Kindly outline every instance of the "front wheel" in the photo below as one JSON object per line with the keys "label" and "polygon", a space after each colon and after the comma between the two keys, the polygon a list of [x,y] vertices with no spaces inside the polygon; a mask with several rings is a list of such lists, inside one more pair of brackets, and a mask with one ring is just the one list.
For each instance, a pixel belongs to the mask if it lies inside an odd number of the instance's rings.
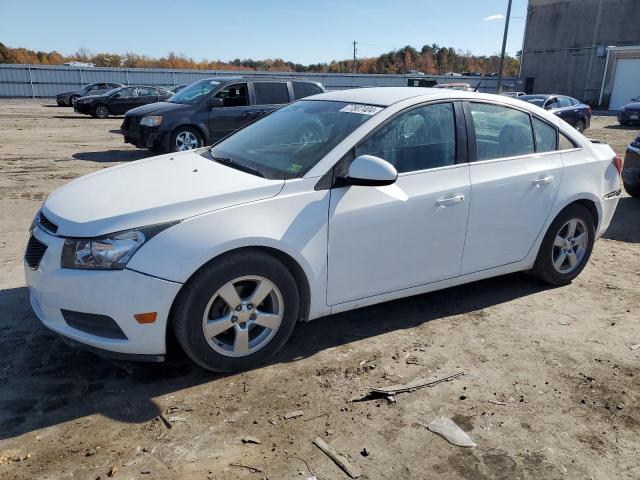
{"label": "front wheel", "polygon": [[203,140],[201,134],[193,128],[189,127],[179,127],[172,132],[170,140],[170,151],[173,152],[191,150],[199,148],[203,146]]}
{"label": "front wheel", "polygon": [[540,247],[533,269],[533,274],[541,280],[553,285],[565,285],[570,283],[579,275],[586,265],[591,254],[595,239],[595,230],[594,221],[587,208],[579,204],[572,204],[559,214],[549,228]]}
{"label": "front wheel", "polygon": [[290,271],[279,261],[267,254],[260,252],[242,252],[229,255],[203,268],[186,285],[174,307],[173,327],[177,339],[187,355],[200,366],[211,371],[226,372],[245,370],[260,365],[281,348],[290,336],[297,321],[299,309],[299,298],[296,283]]}
{"label": "front wheel", "polygon": [[110,113],[108,107],[104,105],[99,105],[94,109],[95,117],[102,119],[107,119]]}

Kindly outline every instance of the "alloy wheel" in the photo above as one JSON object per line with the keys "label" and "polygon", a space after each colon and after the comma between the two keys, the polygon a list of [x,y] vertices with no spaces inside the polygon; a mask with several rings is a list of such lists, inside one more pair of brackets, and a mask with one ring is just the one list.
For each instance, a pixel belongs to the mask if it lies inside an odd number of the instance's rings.
{"label": "alloy wheel", "polygon": [[261,349],[274,337],[283,320],[284,305],[282,294],[273,282],[263,277],[254,275],[238,277],[228,282],[215,292],[208,302],[203,315],[202,324],[202,331],[209,346],[216,352],[229,357],[240,357],[249,355]]}
{"label": "alloy wheel", "polygon": [[584,132],[585,126],[584,122],[582,120],[578,120],[576,123],[575,129],[579,132],[582,133]]}
{"label": "alloy wheel", "polygon": [[177,151],[183,151],[190,150],[194,149],[198,147],[198,140],[193,132],[187,131],[182,131],[176,135],[175,144]]}
{"label": "alloy wheel", "polygon": [[585,222],[581,219],[577,218],[573,218],[566,222],[559,230],[554,241],[552,252],[552,262],[554,267],[557,272],[565,275],[571,273],[578,268],[585,256],[589,245],[588,230]]}
{"label": "alloy wheel", "polygon": [[96,109],[95,111],[98,118],[107,118],[109,114],[108,108],[102,105],[99,105]]}

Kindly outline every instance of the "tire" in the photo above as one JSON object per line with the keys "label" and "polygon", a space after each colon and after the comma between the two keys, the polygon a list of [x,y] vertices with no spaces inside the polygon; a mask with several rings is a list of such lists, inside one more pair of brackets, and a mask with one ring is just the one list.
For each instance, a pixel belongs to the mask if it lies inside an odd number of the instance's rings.
{"label": "tire", "polygon": [[[591,214],[586,207],[579,204],[572,204],[563,210],[552,223],[547,232],[540,247],[533,269],[534,276],[547,283],[557,286],[569,284],[579,275],[586,265],[592,252],[595,239],[595,230],[594,221]],[[586,238],[581,242],[574,241],[582,234],[586,234]],[[570,225],[575,223],[575,233],[571,236]],[[567,242],[561,246],[560,238],[566,238]]]}
{"label": "tire", "polygon": [[636,184],[635,186],[627,183],[623,181],[623,185],[626,192],[631,196],[635,198],[640,198],[640,185]]}
{"label": "tire", "polygon": [[100,104],[95,107],[93,111],[96,118],[104,119],[108,118],[110,113],[108,108],[106,105]]}
{"label": "tire", "polygon": [[[173,308],[172,323],[176,338],[187,355],[197,364],[205,369],[217,372],[232,372],[253,368],[263,363],[283,346],[290,336],[297,322],[299,309],[299,294],[294,277],[283,264],[270,255],[260,252],[238,252],[226,256],[207,265],[193,276],[182,290]],[[250,305],[251,295],[259,291],[258,285],[264,286],[264,291],[270,291],[259,305]],[[270,324],[273,328],[261,326],[263,322]],[[256,320],[251,317],[252,312],[258,314]],[[221,291],[227,299],[236,299],[230,301],[224,300]],[[240,306],[231,307],[240,300]],[[246,344],[242,342],[241,338],[247,338]],[[211,329],[205,334],[205,326]]]}
{"label": "tire", "polygon": [[583,133],[585,129],[586,125],[584,120],[580,119],[578,119],[574,127],[578,132]]}
{"label": "tire", "polygon": [[74,106],[75,103],[78,98],[80,98],[80,96],[78,95],[74,95],[69,98],[69,106]]}
{"label": "tire", "polygon": [[627,121],[619,121],[619,123],[620,125],[625,126],[629,125],[629,122]]}
{"label": "tire", "polygon": [[203,146],[203,139],[201,134],[196,128],[184,126],[186,127],[177,127],[171,134],[169,147],[171,152],[176,152],[196,149]]}

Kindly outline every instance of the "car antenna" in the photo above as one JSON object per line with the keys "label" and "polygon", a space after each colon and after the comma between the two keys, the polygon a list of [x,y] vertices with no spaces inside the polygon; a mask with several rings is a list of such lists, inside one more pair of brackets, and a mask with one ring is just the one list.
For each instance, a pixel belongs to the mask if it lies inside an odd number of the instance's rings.
{"label": "car antenna", "polygon": [[483,75],[478,83],[474,89],[473,92],[477,92],[480,87],[482,83],[486,77],[487,76]]}

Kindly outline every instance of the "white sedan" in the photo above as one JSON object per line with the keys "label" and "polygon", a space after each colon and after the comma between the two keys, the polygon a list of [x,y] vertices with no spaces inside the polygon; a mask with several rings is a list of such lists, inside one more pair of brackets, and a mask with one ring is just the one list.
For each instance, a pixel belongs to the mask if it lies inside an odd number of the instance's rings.
{"label": "white sedan", "polygon": [[570,283],[585,267],[596,239],[604,233],[614,213],[620,193],[621,160],[606,144],[590,141],[548,111],[515,99],[471,92],[415,88],[372,88],[325,93],[287,105],[208,148],[164,155],[106,169],[76,180],[50,194],[34,221],[25,257],[26,276],[32,308],[43,323],[70,342],[119,357],[161,361],[165,357],[167,332],[172,329],[181,346],[198,365],[216,371],[242,370],[260,364],[284,345],[297,322],[517,271],[526,271],[555,286]]}

